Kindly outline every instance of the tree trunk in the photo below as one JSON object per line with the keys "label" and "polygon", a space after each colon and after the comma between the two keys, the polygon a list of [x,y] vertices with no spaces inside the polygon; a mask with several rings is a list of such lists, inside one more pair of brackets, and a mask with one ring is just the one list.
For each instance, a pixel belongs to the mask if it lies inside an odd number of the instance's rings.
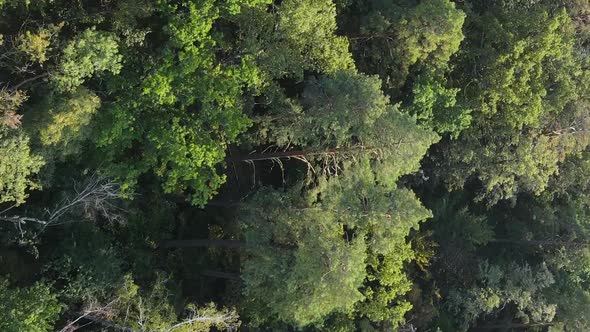
{"label": "tree trunk", "polygon": [[565,247],[569,249],[573,249],[586,247],[590,245],[589,241],[585,239],[574,241],[569,241],[561,239],[556,239],[534,240],[522,240],[500,239],[494,239],[489,242],[498,243],[508,243],[517,245],[532,246],[537,246],[550,247],[561,246]]}
{"label": "tree trunk", "polygon": [[243,241],[235,240],[223,240],[201,239],[189,239],[187,240],[165,240],[160,243],[160,248],[174,248],[197,247],[211,247],[234,248],[241,248],[245,246],[245,244]]}
{"label": "tree trunk", "polygon": [[368,40],[378,38],[394,38],[396,35],[396,33],[387,31],[383,32],[378,32],[359,34],[353,34],[343,35],[346,37],[350,40]]}
{"label": "tree trunk", "polygon": [[549,245],[558,243],[557,241],[552,239],[542,240],[522,240],[502,239],[493,239],[489,242],[496,243],[507,243],[521,245],[529,245],[534,246],[539,245],[543,246],[544,245]]}
{"label": "tree trunk", "polygon": [[128,332],[139,332],[141,331],[137,330],[124,326],[121,326],[113,322],[97,317],[90,315],[88,315],[83,318],[90,321],[91,321],[100,325],[107,328],[117,330],[115,331]]}
{"label": "tree trunk", "polygon": [[547,322],[545,323],[512,323],[502,324],[483,326],[479,327],[479,329],[491,330],[496,329],[503,329],[524,328],[534,327],[547,326],[551,326],[557,324],[554,322]]}
{"label": "tree trunk", "polygon": [[299,157],[299,158],[308,156],[321,155],[335,155],[341,153],[370,150],[376,150],[376,148],[367,147],[359,146],[361,147],[343,148],[335,148],[324,150],[295,150],[274,152],[264,153],[256,153],[244,155],[239,155],[231,158],[231,160],[236,162],[241,161],[247,162],[256,161],[276,159],[283,159]]}
{"label": "tree trunk", "polygon": [[202,274],[200,275],[216,278],[228,279],[233,280],[240,280],[240,277],[238,273],[225,272],[209,270],[206,270],[200,273]]}
{"label": "tree trunk", "polygon": [[10,91],[13,92],[15,91],[22,86],[26,84],[41,78],[45,78],[45,77],[49,76],[49,73],[44,73],[37,75],[27,79],[10,88]]}

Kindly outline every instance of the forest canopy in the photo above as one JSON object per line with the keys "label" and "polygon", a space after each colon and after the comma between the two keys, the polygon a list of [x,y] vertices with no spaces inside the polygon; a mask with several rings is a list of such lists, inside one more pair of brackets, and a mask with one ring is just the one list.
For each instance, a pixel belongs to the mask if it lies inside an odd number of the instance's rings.
{"label": "forest canopy", "polygon": [[442,331],[590,331],[590,1],[581,0],[0,0],[0,330],[5,332],[94,331],[163,332],[250,331]]}

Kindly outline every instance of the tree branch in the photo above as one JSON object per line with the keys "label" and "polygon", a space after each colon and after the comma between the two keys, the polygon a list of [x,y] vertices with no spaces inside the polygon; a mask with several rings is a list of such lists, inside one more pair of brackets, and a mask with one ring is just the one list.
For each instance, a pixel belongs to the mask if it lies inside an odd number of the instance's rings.
{"label": "tree branch", "polygon": [[49,76],[49,73],[42,73],[44,74],[40,74],[27,79],[26,79],[15,86],[11,87],[9,91],[13,92],[17,90],[22,86],[26,84],[36,80],[42,78]]}

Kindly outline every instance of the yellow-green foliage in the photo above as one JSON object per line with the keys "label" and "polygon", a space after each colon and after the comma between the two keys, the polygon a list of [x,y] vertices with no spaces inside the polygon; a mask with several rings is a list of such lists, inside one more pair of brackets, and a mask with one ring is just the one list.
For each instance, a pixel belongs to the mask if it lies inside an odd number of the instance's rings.
{"label": "yellow-green foliage", "polygon": [[61,56],[61,60],[55,73],[52,74],[52,78],[60,90],[67,91],[71,91],[82,84],[86,80],[94,75],[107,71],[117,75],[122,67],[122,57],[119,53],[118,49],[117,38],[112,33],[97,31],[92,28],[84,31],[65,47]]}
{"label": "yellow-green foliage", "polygon": [[409,109],[411,113],[416,115],[417,122],[426,128],[431,128],[441,135],[448,133],[453,138],[457,138],[463,130],[469,128],[472,118],[470,109],[463,105],[457,103],[457,94],[462,90],[458,88],[448,88],[444,86],[444,80],[432,72],[428,72],[420,75],[415,80],[412,92],[414,97]]}
{"label": "yellow-green foliage", "polygon": [[202,332],[207,332],[214,328],[223,331],[237,329],[240,324],[236,312],[225,308],[219,309],[212,303],[199,307],[192,304],[188,304],[185,311],[189,313],[188,318],[177,314],[172,300],[174,295],[168,290],[167,285],[168,280],[164,274],[158,273],[154,282],[148,287],[139,287],[130,275],[125,276],[115,292],[115,296],[109,308],[109,321],[122,328],[141,331]]}
{"label": "yellow-green foliage", "polygon": [[43,159],[39,156],[32,153],[29,146],[29,139],[21,130],[9,129],[0,127],[0,203],[8,202],[12,202],[17,205],[23,204],[28,196],[27,191],[33,189],[39,189],[40,185],[34,178],[44,164]]}
{"label": "yellow-green foliage", "polygon": [[487,55],[489,61],[482,67],[486,68],[481,84],[486,86],[479,97],[481,112],[489,116],[499,113],[509,126],[519,129],[524,125],[539,127],[543,115],[549,112],[560,112],[570,99],[577,97],[575,78],[581,75],[581,68],[576,59],[571,21],[564,9],[552,16],[543,11],[527,12],[527,20],[514,20],[511,12],[498,17],[506,21],[502,22],[496,17],[484,16],[480,24],[486,33],[484,41],[487,50],[492,47],[496,50]]}
{"label": "yellow-green foliage", "polygon": [[457,9],[454,3],[448,0],[421,1],[416,7],[408,10],[402,17],[401,21],[394,27],[398,30],[396,48],[398,55],[398,59],[402,67],[406,68],[420,61],[428,66],[439,67],[444,67],[452,55],[456,53],[463,38],[462,29],[466,16],[462,11]]}
{"label": "yellow-green foliage", "polygon": [[74,92],[66,96],[50,106],[44,115],[44,120],[39,132],[39,136],[42,144],[48,146],[59,146],[62,154],[66,155],[75,148],[75,144],[78,143],[87,136],[87,126],[90,124],[95,113],[100,106],[100,99],[95,94],[88,90],[83,88],[79,88]]}
{"label": "yellow-green foliage", "polygon": [[[138,87],[121,91],[121,96],[107,108],[109,118],[98,142],[107,160],[112,161],[106,172],[121,182],[123,190],[132,191],[139,175],[151,171],[159,177],[165,192],[177,194],[191,191],[189,199],[193,204],[203,206],[225,181],[225,175],[219,171],[219,165],[224,159],[227,146],[251,124],[243,112],[242,94],[245,89],[254,89],[261,84],[260,76],[251,56],[245,56],[235,63],[217,63],[215,48],[217,44],[213,28],[223,11],[215,1],[188,2],[185,6],[162,4],[159,10],[170,19],[165,28],[167,42],[154,53],[155,62],[138,60],[134,69],[144,74],[137,77]],[[121,157],[125,150],[134,144],[140,144],[140,159]]]}
{"label": "yellow-green foliage", "polygon": [[39,282],[27,288],[23,288],[9,287],[8,281],[4,279],[0,279],[0,330],[7,332],[46,332],[55,331],[54,324],[58,319],[63,306],[58,302],[58,294],[53,292],[49,285]]}
{"label": "yellow-green foliage", "polygon": [[290,42],[292,49],[302,52],[306,62],[323,71],[330,73],[340,70],[355,67],[348,51],[348,39],[336,35],[336,9],[334,3],[329,0],[289,0],[283,2],[278,12],[279,18],[278,33]]}
{"label": "yellow-green foliage", "polygon": [[50,25],[40,29],[36,32],[27,31],[18,38],[17,45],[17,49],[25,54],[33,61],[43,64],[47,59],[47,53],[50,49],[51,41],[55,34],[63,27],[63,23],[56,25]]}

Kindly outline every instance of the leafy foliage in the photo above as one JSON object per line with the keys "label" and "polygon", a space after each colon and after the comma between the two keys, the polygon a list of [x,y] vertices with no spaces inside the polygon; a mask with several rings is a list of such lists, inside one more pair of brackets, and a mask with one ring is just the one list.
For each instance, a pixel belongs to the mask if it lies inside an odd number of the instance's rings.
{"label": "leafy foliage", "polygon": [[362,239],[358,238],[350,242],[346,241],[343,226],[335,222],[336,215],[332,212],[305,206],[287,208],[279,203],[293,204],[293,193],[285,195],[274,190],[261,190],[258,197],[253,198],[253,204],[264,204],[270,208],[263,210],[255,205],[251,210],[243,212],[246,242],[253,244],[252,257],[244,264],[242,273],[245,284],[244,294],[247,301],[253,301],[255,306],[266,308],[255,314],[267,316],[253,318],[261,323],[273,316],[281,320],[300,326],[320,323],[329,313],[350,311],[355,303],[363,298],[358,290],[364,277],[364,268],[365,246]]}
{"label": "leafy foliage", "polygon": [[48,272],[54,275],[54,279],[67,284],[64,297],[74,301],[85,300],[83,301],[99,300],[104,301],[111,295],[123,274],[121,269],[123,264],[120,255],[116,250],[107,237],[91,225],[85,224],[71,226],[67,232],[70,238],[57,248],[56,258],[45,268]]}
{"label": "leafy foliage", "polygon": [[245,52],[256,55],[256,62],[264,73],[272,78],[292,77],[302,81],[305,70],[310,71],[331,73],[355,67],[348,49],[348,42],[346,38],[336,35],[336,8],[331,0],[295,0],[284,2],[274,11],[267,11],[264,6],[256,6],[250,9],[245,9],[236,19],[241,31],[240,43]]}
{"label": "leafy foliage", "polygon": [[271,142],[287,149],[291,146],[297,146],[310,152],[333,152],[337,150],[343,155],[352,154],[373,154],[380,160],[393,160],[397,162],[385,162],[379,168],[383,180],[394,184],[399,176],[416,171],[419,162],[430,146],[438,140],[438,136],[430,130],[422,129],[415,124],[415,119],[399,111],[398,107],[390,104],[388,99],[380,90],[380,80],[376,77],[367,76],[350,71],[344,71],[309,82],[304,90],[300,106],[293,107],[288,113],[273,115],[262,120],[266,128],[262,133],[262,143]]}
{"label": "leafy foliage", "polygon": [[[166,285],[168,281],[165,275],[159,273],[150,287],[139,287],[130,275],[124,276],[117,286],[113,299],[105,304],[98,302],[86,302],[86,316],[92,321],[107,328],[111,328],[144,331],[176,331],[187,332],[192,331],[207,332],[214,328],[224,330],[229,330],[239,327],[240,323],[234,312],[227,309],[217,309],[214,304],[209,304],[198,309],[190,303],[187,307],[187,311],[191,314],[185,319],[179,319],[170,300],[171,295]],[[71,322],[69,326],[76,328]],[[96,314],[90,317],[91,313]]]}
{"label": "leafy foliage", "polygon": [[[211,30],[215,21],[219,16],[219,9],[209,2],[198,5],[194,3],[188,5],[185,13],[176,11],[174,6],[163,7],[170,20],[165,30],[169,39],[147,64],[137,58],[137,70],[147,75],[142,83],[128,91],[122,91],[122,96],[109,107],[104,129],[97,143],[110,163],[106,171],[121,181],[124,188],[130,191],[134,189],[139,175],[151,171],[161,178],[164,191],[168,193],[180,193],[186,190],[191,192],[191,202],[196,205],[204,205],[224,181],[226,177],[218,172],[218,164],[224,159],[226,146],[248,127],[249,121],[242,113],[241,95],[244,88],[258,84],[257,70],[247,56],[237,65],[216,64],[214,46],[217,42],[213,38]],[[126,151],[137,147],[141,152],[131,158],[122,158]],[[117,86],[126,90],[125,81],[118,81]]]}
{"label": "leafy foliage", "polygon": [[122,56],[119,54],[117,42],[116,38],[111,34],[104,32],[97,31],[93,29],[87,29],[79,36],[68,44],[63,51],[62,60],[59,64],[57,70],[52,79],[54,80],[60,90],[71,91],[82,84],[86,79],[92,76],[96,73],[109,72],[116,74],[120,73]]}
{"label": "leafy foliage", "polygon": [[31,152],[29,145],[29,138],[21,131],[10,129],[0,128],[0,203],[13,202],[17,205],[23,204],[28,196],[27,190],[40,188],[39,183],[35,181],[34,177],[39,171],[44,164],[43,158]]}
{"label": "leafy foliage", "polygon": [[27,97],[25,94],[18,90],[11,92],[3,88],[0,92],[0,125],[10,128],[15,129],[21,125],[21,121],[22,115],[17,114],[17,109],[26,101]]}
{"label": "leafy foliage", "polygon": [[443,85],[444,80],[437,78],[435,73],[426,73],[417,77],[412,90],[413,96],[412,104],[409,108],[411,113],[416,115],[418,123],[427,128],[431,128],[439,134],[450,134],[451,138],[457,138],[463,130],[469,128],[472,118],[470,114],[471,110],[462,105],[457,103],[457,95],[461,89],[455,88],[448,88]]}
{"label": "leafy foliage", "polygon": [[460,10],[456,8],[453,2],[446,0],[440,0],[423,2],[413,5],[414,1],[355,1],[351,14],[360,12],[359,33],[358,37],[353,37],[357,42],[352,46],[357,59],[359,68],[370,73],[377,73],[386,83],[390,88],[399,88],[404,84],[413,66],[432,68],[430,70],[445,69],[451,56],[456,53],[463,38],[462,27],[465,20],[465,14]]}
{"label": "leafy foliage", "polygon": [[463,322],[462,329],[465,329],[482,314],[489,314],[511,303],[515,305],[517,310],[516,317],[535,322],[551,322],[555,314],[556,306],[548,302],[542,295],[542,290],[554,282],[553,276],[544,265],[534,269],[527,265],[523,266],[511,265],[505,270],[498,266],[483,262],[480,266],[478,277],[481,286],[477,286],[461,291],[451,291],[448,304],[453,312],[460,316]]}
{"label": "leafy foliage", "polygon": [[[448,174],[448,180],[451,186],[462,186],[470,175],[476,177],[483,183],[483,191],[480,198],[486,198],[492,204],[501,199],[511,198],[523,191],[539,194],[545,189],[549,178],[558,171],[558,164],[566,155],[583,149],[587,144],[585,136],[555,135],[548,133],[563,122],[559,118],[568,113],[569,104],[585,91],[584,78],[587,74],[573,47],[573,37],[570,20],[564,10],[551,16],[544,10],[535,9],[527,14],[526,21],[513,19],[521,13],[515,10],[483,15],[472,23],[483,33],[484,38],[475,33],[469,43],[471,50],[462,61],[470,68],[484,68],[474,77],[470,75],[464,78],[465,83],[470,82],[479,86],[466,89],[465,94],[474,109],[474,125],[460,137],[458,144],[451,146],[445,156],[452,170]],[[570,139],[577,140],[579,144],[571,144]]]}
{"label": "leafy foliage", "polygon": [[63,24],[61,24],[56,26],[52,25],[42,28],[37,32],[26,31],[23,35],[19,36],[19,39],[17,43],[17,49],[25,54],[32,61],[42,64],[47,61],[47,53],[50,49],[51,41],[56,33],[58,33]]}
{"label": "leafy foliage", "polygon": [[52,147],[58,151],[58,153],[65,156],[79,152],[80,148],[80,143],[89,138],[89,132],[88,127],[92,121],[95,114],[100,106],[100,98],[90,91],[81,87],[70,94],[51,103],[45,114],[41,115],[42,119],[38,121],[42,123],[39,127],[39,138],[42,145]]}
{"label": "leafy foliage", "polygon": [[[299,190],[284,193],[269,189],[261,189],[260,194],[252,199],[240,216],[244,223],[246,243],[253,247],[250,258],[244,264],[242,274],[246,285],[245,296],[259,306],[261,301],[267,310],[260,311],[276,315],[278,319],[301,326],[314,323],[319,324],[328,314],[337,312],[352,313],[353,305],[357,305],[356,313],[377,322],[386,320],[403,321],[403,316],[410,307],[406,301],[395,302],[410,289],[410,284],[403,272],[404,263],[413,259],[413,253],[405,238],[412,229],[417,229],[420,222],[430,216],[429,211],[422,207],[411,192],[399,189],[395,190],[376,183],[376,176],[371,169],[369,161],[365,160],[360,165],[324,182],[303,197],[298,196]],[[363,279],[367,284],[359,291]]]}
{"label": "leafy foliage", "polygon": [[590,331],[590,203],[589,0],[281,0],[170,0],[64,1],[0,0],[0,266],[0,331],[119,330],[176,332],[229,330],[324,331],[476,331],[483,330]]}
{"label": "leafy foliage", "polygon": [[39,283],[27,288],[10,288],[7,280],[3,279],[0,283],[0,326],[3,331],[12,332],[22,331],[41,332],[52,331],[54,322],[58,319],[62,307],[58,300],[56,295],[47,284]]}

